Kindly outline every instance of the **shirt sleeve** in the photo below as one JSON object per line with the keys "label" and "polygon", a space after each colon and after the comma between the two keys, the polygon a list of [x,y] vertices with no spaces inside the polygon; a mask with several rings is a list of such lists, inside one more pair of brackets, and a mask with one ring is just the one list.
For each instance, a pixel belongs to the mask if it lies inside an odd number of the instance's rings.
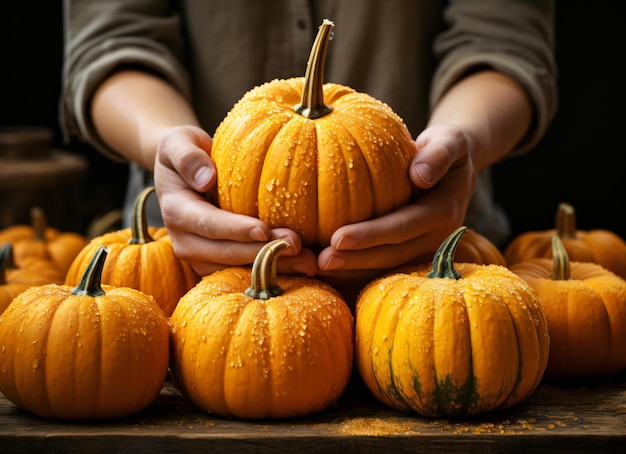
{"label": "shirt sleeve", "polygon": [[533,105],[534,117],[531,128],[512,153],[520,154],[534,147],[545,133],[555,114],[557,105],[556,70],[554,55],[553,5],[551,1],[533,0],[452,0],[444,13],[444,19],[449,27],[435,39],[434,52],[440,62],[434,76],[430,100],[431,107],[435,105],[447,90],[461,78],[475,68],[490,67],[515,79],[526,91]]}
{"label": "shirt sleeve", "polygon": [[123,157],[110,148],[98,137],[90,118],[90,103],[95,90],[111,74],[121,67],[127,66],[140,67],[159,75],[167,80],[183,94],[189,98],[189,79],[182,62],[183,48],[179,16],[171,12],[170,2],[165,0],[150,1],[124,0],[101,2],[90,0],[65,0],[64,5],[64,25],[65,41],[62,89],[59,118],[65,141],[74,136],[84,142],[88,142],[110,158],[119,161],[125,161]]}

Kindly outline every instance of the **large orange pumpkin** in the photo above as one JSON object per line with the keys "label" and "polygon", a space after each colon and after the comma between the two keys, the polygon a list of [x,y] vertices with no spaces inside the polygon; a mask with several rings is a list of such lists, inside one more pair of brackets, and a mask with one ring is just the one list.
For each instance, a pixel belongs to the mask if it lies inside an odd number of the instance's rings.
{"label": "large orange pumpkin", "polygon": [[181,299],[170,319],[172,330],[171,367],[176,385],[198,407],[215,414],[246,419],[297,417],[316,412],[335,402],[342,394],[350,378],[353,361],[353,316],[338,292],[327,284],[304,276],[276,275],[276,260],[281,249],[289,245],[283,240],[276,240],[263,247],[257,256],[252,269],[241,267],[231,267],[206,276]]}
{"label": "large orange pumpkin", "polygon": [[32,287],[19,294],[0,317],[0,389],[9,400],[17,406],[45,418],[78,420],[116,418],[136,413],[151,404],[159,393],[167,375],[169,355],[169,327],[167,318],[151,296],[129,288],[116,288],[100,285],[100,274],[107,250],[101,246],[94,256],[80,283],[75,287],[52,284]]}
{"label": "large orange pumpkin", "polygon": [[511,266],[511,270],[529,282],[538,295],[547,319],[551,343],[546,375],[563,377],[580,376],[605,375],[617,372],[626,368],[626,281],[612,272],[595,263],[571,261],[558,234],[554,234],[552,238],[553,248],[552,259],[542,258],[531,259]]}
{"label": "large orange pumpkin", "polygon": [[436,253],[432,266],[423,266],[409,274],[397,273],[373,281],[365,288],[357,301],[355,355],[358,369],[369,390],[382,402],[396,409],[434,417],[473,415],[512,406],[526,399],[538,386],[545,370],[548,357],[549,341],[546,319],[534,290],[522,279],[503,266],[453,262],[455,246],[467,228],[461,227],[451,234]]}
{"label": "large orange pumpkin", "polygon": [[408,174],[408,166],[416,151],[414,142],[405,124],[388,106],[368,95],[338,84],[323,84],[323,68],[326,51],[333,24],[326,19],[321,26],[311,52],[305,77],[271,81],[246,93],[232,109],[215,131],[211,154],[217,169],[218,178],[216,198],[220,208],[260,218],[273,227],[289,227],[300,234],[305,244],[328,245],[332,233],[343,225],[366,220],[381,215],[407,203],[411,198],[412,187]]}
{"label": "large orange pumpkin", "polygon": [[21,264],[26,259],[33,258],[49,260],[65,273],[78,253],[88,242],[86,237],[76,232],[62,231],[47,225],[47,219],[43,210],[39,207],[33,207],[31,211],[31,225],[18,224],[7,227],[0,232],[0,245],[9,242],[13,244],[13,252],[17,265]]}
{"label": "large orange pumpkin", "polygon": [[172,242],[165,227],[148,226],[146,222],[145,203],[148,196],[154,192],[154,187],[148,187],[137,196],[132,212],[131,227],[101,235],[92,239],[77,255],[66,275],[65,285],[76,285],[90,262],[91,258],[100,245],[106,245],[109,252],[102,274],[102,283],[116,287],[128,287],[136,289],[153,296],[166,315],[170,315],[181,296],[198,282],[199,278],[190,265],[177,257],[174,252]]}
{"label": "large orange pumpkin", "polygon": [[571,205],[566,203],[560,203],[557,210],[554,228],[542,231],[531,231],[522,233],[513,239],[504,251],[504,255],[508,265],[526,261],[533,258],[552,258],[552,234],[558,234],[571,261],[588,262],[597,263],[626,279],[626,242],[617,234],[609,230],[604,229],[582,230],[577,228],[575,208]]}

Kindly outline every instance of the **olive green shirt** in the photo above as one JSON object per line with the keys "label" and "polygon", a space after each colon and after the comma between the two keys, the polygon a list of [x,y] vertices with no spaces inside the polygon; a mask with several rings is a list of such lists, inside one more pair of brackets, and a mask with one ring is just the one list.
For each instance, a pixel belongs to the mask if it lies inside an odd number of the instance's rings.
{"label": "olive green shirt", "polygon": [[[532,129],[512,153],[522,153],[536,145],[550,124],[556,109],[556,70],[553,55],[553,2],[537,0],[461,0],[445,2],[434,0],[152,0],[123,0],[102,2],[95,0],[65,0],[65,24],[66,40],[63,89],[60,118],[66,137],[75,136],[93,145],[114,160],[123,158],[99,139],[90,120],[89,104],[95,89],[110,73],[123,66],[142,67],[167,79],[190,100],[204,128],[211,134],[235,103],[252,87],[274,79],[303,76],[312,43],[323,18],[329,18],[335,25],[333,38],[329,45],[325,67],[325,81],[343,84],[382,100],[402,117],[415,138],[425,128],[430,109],[450,86],[474,68],[489,66],[516,79],[526,90],[535,108]],[[509,231],[506,215],[494,203],[489,174],[485,170],[479,177],[475,194],[465,222],[497,243],[505,242]],[[151,183],[151,174],[132,163],[127,197],[129,203],[144,186]]]}

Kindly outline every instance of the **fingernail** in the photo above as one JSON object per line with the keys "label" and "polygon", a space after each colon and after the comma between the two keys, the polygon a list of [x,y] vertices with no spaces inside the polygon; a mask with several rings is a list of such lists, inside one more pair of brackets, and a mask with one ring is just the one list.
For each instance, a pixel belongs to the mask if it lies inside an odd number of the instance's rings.
{"label": "fingernail", "polygon": [[194,183],[199,186],[203,187],[208,184],[212,176],[212,170],[207,166],[203,166],[197,170],[194,176]]}
{"label": "fingernail", "polygon": [[260,241],[264,242],[268,240],[268,238],[264,231],[259,227],[254,227],[256,228],[251,229],[249,233],[249,237],[253,240],[256,241]]}
{"label": "fingernail", "polygon": [[342,236],[337,243],[337,244],[335,248],[337,250],[348,250],[354,248],[356,244],[356,242],[353,237],[346,236]]}
{"label": "fingernail", "polygon": [[433,173],[431,168],[427,164],[421,163],[417,163],[414,167],[415,171],[424,182],[429,185],[432,184],[433,180]]}
{"label": "fingernail", "polygon": [[331,270],[333,270],[341,268],[345,265],[345,260],[340,257],[335,256],[331,256],[326,265],[323,269],[326,271]]}
{"label": "fingernail", "polygon": [[309,273],[309,271],[304,263],[300,262],[298,263],[294,263],[292,266],[293,271],[304,274],[308,276],[311,276],[315,273]]}

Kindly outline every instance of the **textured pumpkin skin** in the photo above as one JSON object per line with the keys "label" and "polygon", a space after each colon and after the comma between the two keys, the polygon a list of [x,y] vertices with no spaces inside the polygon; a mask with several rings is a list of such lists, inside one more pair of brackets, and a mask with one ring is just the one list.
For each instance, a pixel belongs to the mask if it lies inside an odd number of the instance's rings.
{"label": "textured pumpkin skin", "polygon": [[546,320],[536,295],[527,283],[503,266],[456,263],[456,269],[462,277],[457,280],[446,278],[427,278],[430,268],[426,265],[409,274],[398,273],[373,281],[363,291],[357,302],[355,353],[357,366],[366,385],[378,399],[392,408],[431,417],[443,417],[478,414],[512,406],[526,399],[540,383],[548,359],[549,341]]}
{"label": "textured pumpkin skin", "polygon": [[250,285],[251,273],[249,268],[232,267],[207,276],[181,299],[170,319],[172,330],[171,367],[176,385],[198,407],[215,414],[246,419],[283,418],[306,415],[324,409],[340,397],[348,383],[353,365],[353,316],[337,292],[325,284],[309,278],[294,276],[277,276],[277,282],[283,290],[282,294],[266,300],[251,298],[243,293]]}
{"label": "textured pumpkin skin", "polygon": [[[322,84],[323,104],[333,110],[318,118],[309,118],[293,110],[303,99],[305,77],[282,80],[274,80],[252,89],[239,100],[215,131],[211,154],[217,170],[218,182],[215,196],[220,207],[226,210],[259,218],[273,227],[287,227],[299,233],[305,244],[327,245],[333,232],[341,226],[377,217],[407,203],[413,193],[408,174],[408,167],[416,151],[415,144],[405,124],[387,105],[366,94],[357,92],[349,87],[333,83]],[[314,60],[310,57],[308,72]]]}
{"label": "textured pumpkin skin", "polygon": [[626,279],[626,242],[616,233],[603,229],[583,230],[576,228],[575,211],[569,204],[560,204],[557,213],[556,227],[552,229],[524,232],[513,239],[504,251],[504,257],[509,265],[527,261],[534,258],[552,258],[552,235],[558,234],[567,252],[570,261],[587,262],[597,263]]}
{"label": "textured pumpkin skin", "polygon": [[598,264],[587,262],[570,262],[570,278],[565,280],[552,280],[553,261],[549,259],[532,259],[511,266],[511,270],[529,282],[539,296],[548,324],[551,343],[549,359],[545,375],[566,377],[577,376],[607,375],[626,369],[626,281]]}
{"label": "textured pumpkin skin", "polygon": [[21,293],[0,317],[0,389],[13,404],[45,418],[75,420],[116,418],[136,413],[151,404],[159,393],[167,374],[169,330],[167,319],[151,297],[132,289],[101,287],[108,293],[97,297],[86,295],[77,296],[69,294],[73,287],[51,284],[32,287]]}

